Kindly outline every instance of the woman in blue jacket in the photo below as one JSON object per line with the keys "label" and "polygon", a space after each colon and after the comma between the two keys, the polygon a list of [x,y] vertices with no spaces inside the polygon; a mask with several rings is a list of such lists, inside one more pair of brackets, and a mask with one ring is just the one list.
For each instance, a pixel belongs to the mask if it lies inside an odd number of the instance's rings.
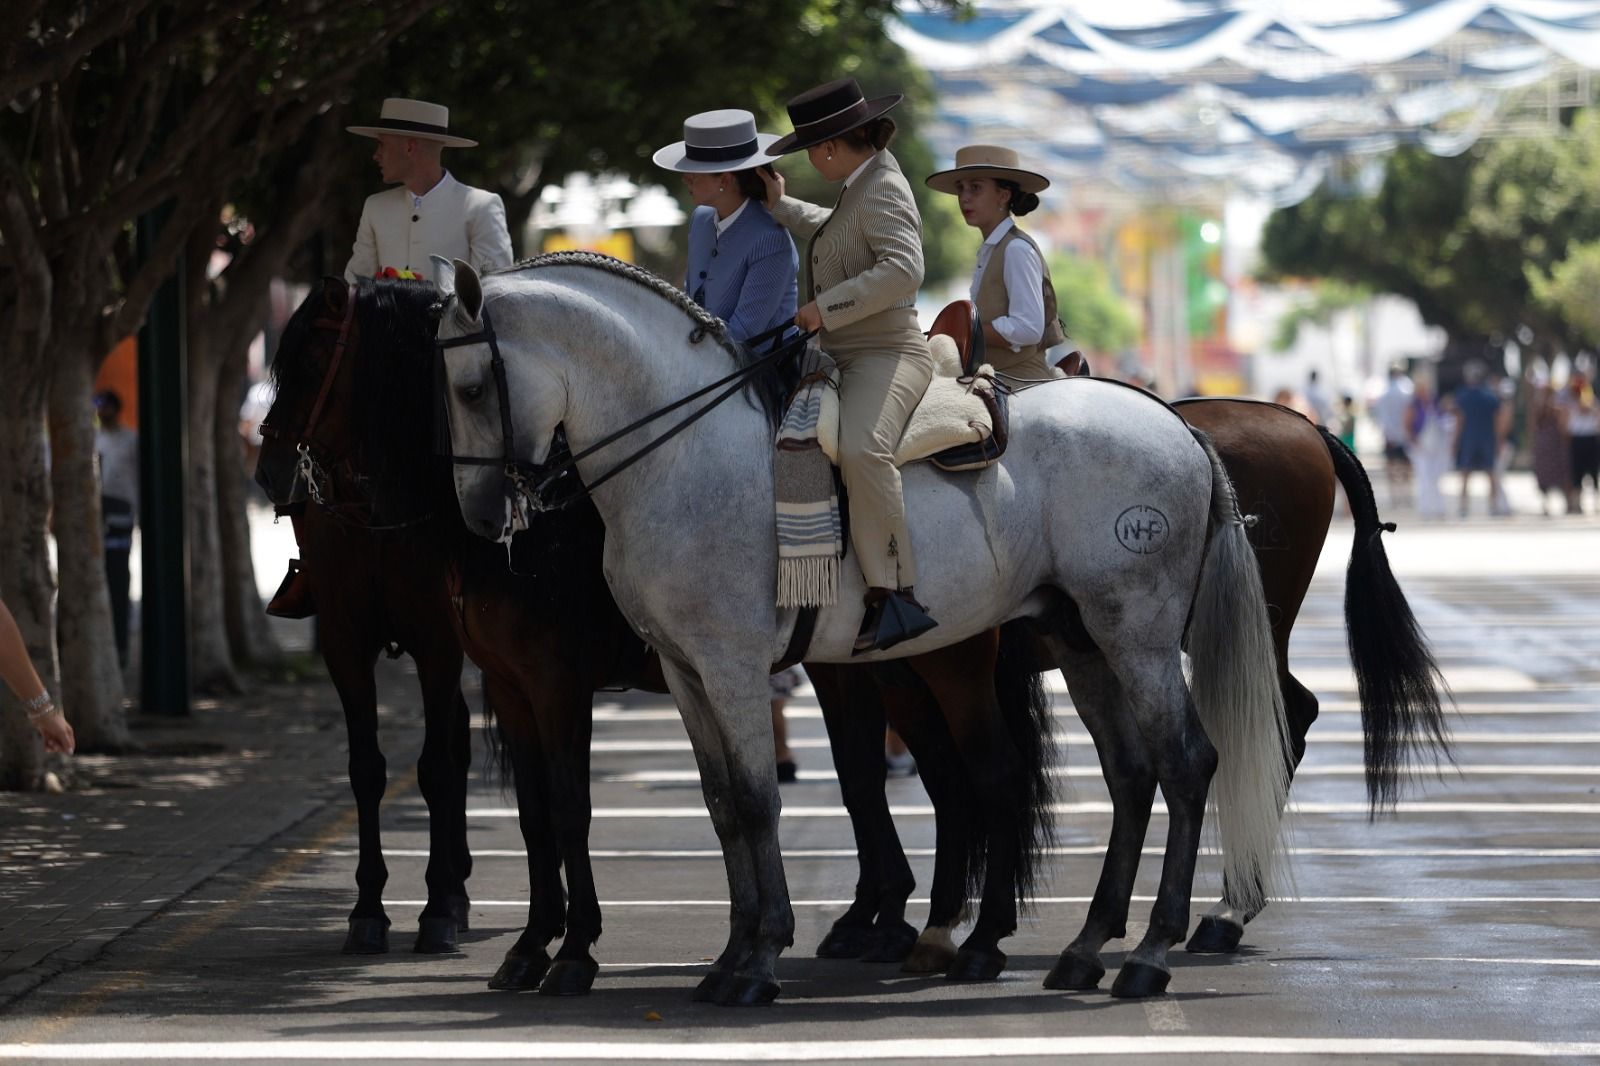
{"label": "woman in blue jacket", "polygon": [[[680,173],[695,207],[690,221],[688,266],[684,289],[696,302],[725,321],[734,340],[743,341],[793,322],[796,313],[798,256],[788,231],[773,219],[764,202],[767,191],[755,168],[765,165],[764,151],[778,135],[757,133],[753,114],[732,108],[694,115],[684,122],[684,139],[657,151],[653,158],[657,165]],[[783,709],[786,699],[805,678],[793,667],[771,678],[771,707],[779,781],[795,781],[798,770],[789,746]]]}
{"label": "woman in blue jacket", "polygon": [[787,230],[774,220],[765,205],[765,187],[755,170],[766,162],[763,152],[778,136],[757,133],[752,113],[731,108],[694,115],[684,122],[684,139],[654,153],[656,165],[681,173],[695,207],[690,221],[688,267],[684,289],[695,301],[727,322],[734,339],[743,341],[792,321],[796,312],[798,255]]}

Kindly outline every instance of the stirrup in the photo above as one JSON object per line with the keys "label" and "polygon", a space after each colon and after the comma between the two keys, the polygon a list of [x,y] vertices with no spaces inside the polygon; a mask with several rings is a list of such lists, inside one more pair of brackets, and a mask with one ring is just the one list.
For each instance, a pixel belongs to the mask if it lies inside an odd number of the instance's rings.
{"label": "stirrup", "polygon": [[265,609],[267,614],[276,617],[295,619],[309,618],[318,612],[309,579],[300,565],[300,560],[291,558],[288,563],[288,570],[282,582]]}
{"label": "stirrup", "polygon": [[937,623],[927,614],[925,608],[915,600],[909,588],[893,591],[878,589],[869,589],[866,612],[852,652],[853,656],[872,651],[884,650],[916,637],[936,627]]}

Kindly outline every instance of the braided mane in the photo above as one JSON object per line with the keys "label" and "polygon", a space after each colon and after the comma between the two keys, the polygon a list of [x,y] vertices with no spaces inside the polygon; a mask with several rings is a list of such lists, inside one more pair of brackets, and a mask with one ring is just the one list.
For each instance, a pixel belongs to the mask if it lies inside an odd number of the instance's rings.
{"label": "braided mane", "polygon": [[[739,367],[746,366],[760,358],[747,345],[732,338],[724,321],[697,303],[682,290],[649,270],[600,253],[578,250],[571,250],[543,254],[517,262],[508,267],[487,272],[486,276],[520,273],[545,267],[574,266],[598,270],[626,279],[644,287],[681,310],[695,323],[689,339],[693,345],[709,337],[728,353]],[[746,387],[775,429],[795,382],[794,359],[751,376]]]}

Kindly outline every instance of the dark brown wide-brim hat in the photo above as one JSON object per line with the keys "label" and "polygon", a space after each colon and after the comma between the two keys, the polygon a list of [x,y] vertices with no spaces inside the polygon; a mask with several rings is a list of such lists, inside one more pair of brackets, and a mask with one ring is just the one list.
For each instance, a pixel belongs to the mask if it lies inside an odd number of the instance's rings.
{"label": "dark brown wide-brim hat", "polygon": [[808,90],[790,99],[786,106],[795,131],[773,143],[766,151],[769,157],[777,157],[810,147],[859,127],[897,106],[905,97],[898,93],[867,100],[854,78],[843,78]]}

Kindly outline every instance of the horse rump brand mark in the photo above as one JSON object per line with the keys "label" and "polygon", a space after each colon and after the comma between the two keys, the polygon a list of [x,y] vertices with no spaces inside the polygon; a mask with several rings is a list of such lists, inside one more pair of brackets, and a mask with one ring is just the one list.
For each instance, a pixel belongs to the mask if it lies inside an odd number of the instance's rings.
{"label": "horse rump brand mark", "polygon": [[1115,530],[1118,541],[1126,549],[1134,553],[1144,555],[1157,553],[1166,546],[1170,527],[1166,516],[1158,509],[1145,505],[1135,505],[1122,512],[1116,519]]}

